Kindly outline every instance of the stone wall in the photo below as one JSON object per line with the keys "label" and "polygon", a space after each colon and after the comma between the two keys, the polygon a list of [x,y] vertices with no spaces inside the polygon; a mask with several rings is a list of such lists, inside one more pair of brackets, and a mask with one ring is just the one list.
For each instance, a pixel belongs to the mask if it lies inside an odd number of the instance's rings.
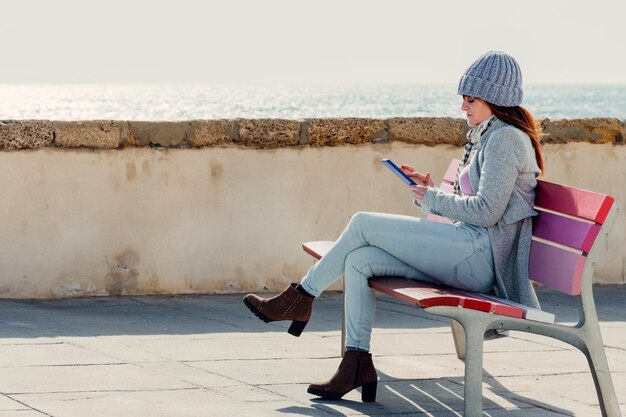
{"label": "stone wall", "polygon": [[[0,192],[4,198],[0,210],[0,298],[48,298],[107,295],[242,292],[254,290],[278,290],[290,281],[299,279],[313,261],[300,250],[301,241],[336,238],[354,211],[378,211],[419,216],[402,184],[382,168],[379,159],[386,157],[414,165],[440,179],[450,159],[460,155],[466,129],[464,120],[447,118],[395,118],[385,120],[352,118],[293,120],[201,120],[173,122],[107,121],[0,121]],[[543,120],[547,179],[614,195],[621,208],[626,206],[626,155],[624,122],[616,119],[582,119],[578,120]],[[626,222],[620,216],[596,272],[596,283],[625,283]]]}
{"label": "stone wall", "polygon": [[[464,144],[467,127],[464,119],[446,118],[402,118],[378,119],[356,118],[289,120],[273,119],[196,120],[171,122],[121,121],[46,121],[37,120],[0,121],[0,149],[36,149],[44,147],[72,148],[115,149],[130,147],[190,148],[235,146],[262,149],[308,146],[318,147],[323,146],[356,145],[370,143],[377,144],[395,142],[426,145],[460,145]],[[541,124],[546,134],[543,144],[577,142],[623,144],[626,133],[626,122],[611,118],[542,120]]]}

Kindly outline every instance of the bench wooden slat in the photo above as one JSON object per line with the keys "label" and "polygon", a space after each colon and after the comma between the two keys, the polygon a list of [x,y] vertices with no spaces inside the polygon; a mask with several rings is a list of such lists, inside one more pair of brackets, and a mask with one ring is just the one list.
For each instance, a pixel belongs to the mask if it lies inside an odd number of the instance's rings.
{"label": "bench wooden slat", "polygon": [[533,241],[531,245],[530,255],[529,276],[531,280],[541,283],[549,287],[571,295],[580,295],[582,277],[585,263],[587,258],[583,255],[560,248],[552,246],[542,242]]}
{"label": "bench wooden slat", "polygon": [[586,252],[589,252],[601,228],[598,224],[582,222],[570,217],[565,217],[552,213],[538,210],[538,216],[533,217],[533,235],[539,238],[547,240]]}
{"label": "bench wooden slat", "polygon": [[516,303],[510,300],[504,300],[498,297],[489,295],[482,294],[482,298],[483,297],[507,304],[512,306],[516,306],[523,309],[524,313],[523,318],[528,320],[541,322],[551,324],[555,323],[555,314],[539,309],[534,308],[518,303]]}
{"label": "bench wooden slat", "polygon": [[314,241],[301,244],[304,251],[318,260],[322,258],[330,249],[334,245],[335,241]]}
{"label": "bench wooden slat", "polygon": [[535,205],[546,209],[589,220],[600,224],[604,223],[614,201],[613,197],[607,195],[549,182],[539,179],[536,191]]}
{"label": "bench wooden slat", "polygon": [[518,307],[509,305],[490,299],[480,296],[482,295],[461,291],[456,289],[408,279],[399,277],[376,277],[369,280],[370,287],[393,297],[415,305],[425,309],[438,306],[448,306],[457,307],[504,315],[511,317],[522,318],[524,313],[523,309]]}

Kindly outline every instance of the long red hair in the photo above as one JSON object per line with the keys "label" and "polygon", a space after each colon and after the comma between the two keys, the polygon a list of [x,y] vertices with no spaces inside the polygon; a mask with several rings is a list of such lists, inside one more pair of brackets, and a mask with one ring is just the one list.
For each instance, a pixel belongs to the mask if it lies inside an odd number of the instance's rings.
{"label": "long red hair", "polygon": [[521,106],[509,107],[498,106],[491,103],[485,102],[490,108],[493,113],[496,117],[504,122],[516,127],[524,132],[530,137],[535,153],[536,162],[543,175],[544,171],[544,165],[542,153],[542,147],[540,140],[543,135],[541,125],[532,115],[528,110]]}

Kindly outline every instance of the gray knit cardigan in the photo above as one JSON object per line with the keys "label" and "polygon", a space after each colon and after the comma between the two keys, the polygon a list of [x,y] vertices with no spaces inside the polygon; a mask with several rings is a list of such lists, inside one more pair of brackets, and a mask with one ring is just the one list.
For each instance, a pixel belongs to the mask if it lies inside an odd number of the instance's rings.
{"label": "gray knit cardigan", "polygon": [[469,174],[473,190],[477,190],[474,196],[461,196],[444,192],[436,188],[430,188],[426,191],[421,207],[423,211],[478,226],[487,228],[494,258],[496,285],[496,293],[500,296],[538,309],[539,304],[533,288],[529,280],[529,258],[532,233],[532,217],[538,213],[533,209],[535,193],[536,179],[540,173],[530,138],[522,131],[496,118],[493,124],[480,140],[480,144],[471,164]]}

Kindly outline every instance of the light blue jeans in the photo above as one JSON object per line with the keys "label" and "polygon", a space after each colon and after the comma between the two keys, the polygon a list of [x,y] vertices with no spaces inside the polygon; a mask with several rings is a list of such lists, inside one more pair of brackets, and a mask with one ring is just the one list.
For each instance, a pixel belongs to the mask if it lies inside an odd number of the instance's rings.
{"label": "light blue jeans", "polygon": [[369,350],[372,325],[375,309],[375,297],[373,291],[368,285],[368,279],[375,276],[397,276],[434,283],[440,283],[456,288],[477,292],[486,292],[494,286],[493,259],[487,229],[463,223],[444,224],[413,217],[388,214],[360,212],[354,215],[336,242],[326,255],[308,271],[300,283],[309,294],[318,296],[343,274],[345,280],[346,346]]}

